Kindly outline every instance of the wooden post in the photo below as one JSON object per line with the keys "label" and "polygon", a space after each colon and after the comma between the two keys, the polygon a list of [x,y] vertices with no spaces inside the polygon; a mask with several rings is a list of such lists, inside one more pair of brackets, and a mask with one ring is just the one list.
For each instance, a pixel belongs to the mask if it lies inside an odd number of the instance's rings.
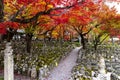
{"label": "wooden post", "polygon": [[6,49],[4,51],[4,80],[14,80],[14,68],[13,55],[12,54],[13,50],[11,46],[11,45],[10,41],[9,43],[6,43]]}

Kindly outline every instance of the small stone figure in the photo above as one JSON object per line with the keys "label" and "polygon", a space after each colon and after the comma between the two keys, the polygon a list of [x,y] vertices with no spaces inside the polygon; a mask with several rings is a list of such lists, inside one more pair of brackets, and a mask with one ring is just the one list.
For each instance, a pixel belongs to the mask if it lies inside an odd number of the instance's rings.
{"label": "small stone figure", "polygon": [[37,76],[36,66],[34,64],[32,67],[31,74],[31,78],[35,79]]}

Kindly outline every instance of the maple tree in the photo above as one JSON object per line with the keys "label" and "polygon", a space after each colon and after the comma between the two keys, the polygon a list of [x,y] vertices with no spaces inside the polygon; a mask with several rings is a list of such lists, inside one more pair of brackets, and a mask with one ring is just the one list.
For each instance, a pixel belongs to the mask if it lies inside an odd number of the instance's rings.
{"label": "maple tree", "polygon": [[[93,0],[0,0],[0,21],[1,29],[0,33],[6,34],[6,30],[5,28],[19,29],[18,28],[22,27],[17,25],[22,24],[35,24],[35,22],[40,21],[40,23],[42,23],[40,17],[46,15],[51,17],[52,16],[59,16],[55,19],[57,22],[57,24],[61,24],[59,23],[66,24],[63,22],[67,22],[69,19],[69,21],[73,28],[73,26],[75,26],[74,29],[81,29],[81,31],[80,32],[76,30],[77,32],[81,34],[82,39],[84,39],[83,35],[84,36],[90,32],[92,28],[90,28],[92,27],[88,24],[92,21],[91,16],[93,14],[97,7],[94,2]],[[48,32],[52,33],[52,31],[50,31],[54,29],[55,28],[51,28],[54,26],[49,26],[47,25],[52,23],[48,23],[39,25],[41,28],[41,29],[45,29],[42,31],[45,31],[45,33],[49,33]],[[64,14],[68,14],[63,16],[66,18],[60,17],[58,17]],[[103,0],[99,0],[98,3],[99,3]],[[83,45],[84,44],[84,40],[82,40]],[[7,24],[10,26],[5,26]],[[74,21],[76,20],[77,22]],[[65,30],[62,32],[63,33]],[[71,19],[70,17],[71,15]],[[79,19],[79,23],[78,21]],[[4,27],[3,25],[4,23]],[[43,27],[44,25],[44,28]]]}
{"label": "maple tree", "polygon": [[[113,7],[114,8],[109,8],[107,5],[103,4],[102,4],[100,8],[99,7],[99,11],[98,9],[94,15],[95,19],[96,23],[95,21],[95,26],[93,30],[94,35],[92,35],[92,39],[94,39],[93,42],[95,50],[96,50],[98,45],[99,45],[109,36],[113,36],[114,35],[115,36],[117,31],[117,34],[119,30],[117,26],[116,27],[118,21],[115,20],[117,13],[116,9]],[[116,24],[116,25],[112,25],[115,24]]]}
{"label": "maple tree", "polygon": [[[73,0],[66,1],[64,0],[51,0],[53,1],[49,0],[38,0],[32,1],[34,0],[28,1],[30,0],[26,1],[28,0],[17,0],[16,2],[14,0],[11,2],[13,3],[13,1],[16,3],[16,6],[19,7],[17,11],[18,12],[14,14],[10,20],[13,21],[21,23],[28,23],[33,21],[39,17],[39,16],[43,15],[47,15],[51,14],[52,11],[57,10],[68,9],[73,6],[73,5],[78,3],[78,0],[73,1]],[[19,16],[22,14],[26,15],[24,14],[26,14],[26,10],[29,10],[29,12],[27,15],[27,17],[24,16],[24,17],[24,19],[20,18],[23,17],[23,16]],[[57,7],[58,5],[62,5],[64,7]],[[11,1],[12,0],[8,0],[7,3],[10,3]],[[31,16],[28,16],[28,15],[29,14]],[[18,5],[21,4],[20,6]]]}
{"label": "maple tree", "polygon": [[111,25],[111,27],[113,28],[109,29],[110,33],[110,37],[112,37],[110,38],[118,36],[120,33],[120,14],[116,14],[113,19],[109,21],[107,25]]}
{"label": "maple tree", "polygon": [[[5,1],[1,0],[1,5],[0,3],[1,9],[1,16],[0,14],[1,18],[1,21],[11,21],[21,23],[23,24],[28,23],[34,21],[40,17],[38,16],[45,15],[51,15],[55,14],[56,15],[56,12],[57,12],[58,14],[66,9],[68,9],[74,6],[75,5],[81,4],[84,1],[74,0],[75,1],[71,0],[67,1],[63,0],[51,0],[53,1],[49,0],[3,0]],[[61,6],[62,4],[62,8]],[[54,11],[55,11],[56,11],[55,13]]]}
{"label": "maple tree", "polygon": [[26,48],[28,53],[30,53],[31,47],[31,45],[32,37],[36,35],[36,36],[39,35],[45,35],[50,31],[51,31],[53,27],[51,26],[53,26],[52,22],[53,22],[51,18],[49,16],[45,15],[42,16],[37,19],[37,20],[26,24],[22,24],[20,25],[23,30],[24,28],[25,32],[26,38],[25,36],[26,42]]}
{"label": "maple tree", "polygon": [[[74,6],[75,5],[81,4],[84,1],[73,0],[75,1],[69,0],[70,1],[58,0],[51,0],[53,1],[49,0],[0,0],[0,21],[3,22],[4,25],[8,24],[8,22],[11,26],[2,26],[2,23],[1,26],[1,33],[6,32],[5,28],[11,28],[11,29],[13,28],[18,28],[18,26],[16,26],[17,23],[22,24],[28,24],[26,23],[30,24],[28,23],[32,24],[30,23],[36,24],[33,22],[38,21],[39,17],[43,16],[44,15],[56,15],[56,13],[59,15],[61,11],[65,11],[65,9],[68,9]],[[27,38],[29,38],[26,40],[31,39],[31,36],[33,34],[28,33],[30,34],[27,34]],[[9,32],[14,31],[14,29],[10,31]],[[48,27],[44,25],[44,24],[41,26],[43,26]],[[11,41],[9,40],[11,39],[10,37],[8,41]],[[59,6],[61,5],[64,7]],[[12,21],[12,25],[11,24]],[[11,30],[9,29],[7,29],[9,30]],[[15,32],[11,32],[13,33]],[[10,32],[9,34],[11,34]],[[12,34],[11,38],[12,36],[13,36]],[[6,22],[7,20],[7,23]]]}
{"label": "maple tree", "polygon": [[89,23],[91,23],[93,19],[92,18],[93,13],[94,15],[94,11],[96,11],[97,7],[97,5],[92,2],[89,2],[84,5],[80,7],[79,6],[75,6],[75,7],[71,9],[74,9],[70,11],[68,15],[70,15],[69,20],[70,27],[74,29],[72,30],[74,30],[78,33],[81,38],[81,43],[84,49],[85,49],[85,42],[86,44],[85,40],[85,36],[87,40],[87,37],[86,37],[88,33],[92,30],[93,26],[91,26],[91,24]]}
{"label": "maple tree", "polygon": [[92,40],[93,45],[95,50],[97,50],[97,46],[103,43],[104,40],[108,37],[109,37],[109,31],[108,30],[104,28],[105,29],[100,29],[104,26],[100,26],[99,24],[99,27],[93,29],[90,35]]}

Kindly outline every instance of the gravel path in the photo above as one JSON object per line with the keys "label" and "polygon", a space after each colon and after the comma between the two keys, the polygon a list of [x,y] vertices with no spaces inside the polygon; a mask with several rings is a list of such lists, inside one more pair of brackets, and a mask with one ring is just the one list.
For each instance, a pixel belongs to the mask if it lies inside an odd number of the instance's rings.
{"label": "gravel path", "polygon": [[64,60],[60,62],[60,64],[52,70],[48,78],[46,79],[43,80],[69,80],[70,76],[71,76],[71,72],[72,68],[76,65],[77,55],[78,57],[78,50],[81,48],[79,47],[75,48],[69,55],[70,56],[67,56]]}

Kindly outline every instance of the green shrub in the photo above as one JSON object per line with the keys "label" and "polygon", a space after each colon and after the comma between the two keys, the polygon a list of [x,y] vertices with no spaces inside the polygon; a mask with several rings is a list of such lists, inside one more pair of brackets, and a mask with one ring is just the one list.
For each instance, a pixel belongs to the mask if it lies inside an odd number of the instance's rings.
{"label": "green shrub", "polygon": [[4,80],[4,78],[2,77],[0,77],[0,80]]}

